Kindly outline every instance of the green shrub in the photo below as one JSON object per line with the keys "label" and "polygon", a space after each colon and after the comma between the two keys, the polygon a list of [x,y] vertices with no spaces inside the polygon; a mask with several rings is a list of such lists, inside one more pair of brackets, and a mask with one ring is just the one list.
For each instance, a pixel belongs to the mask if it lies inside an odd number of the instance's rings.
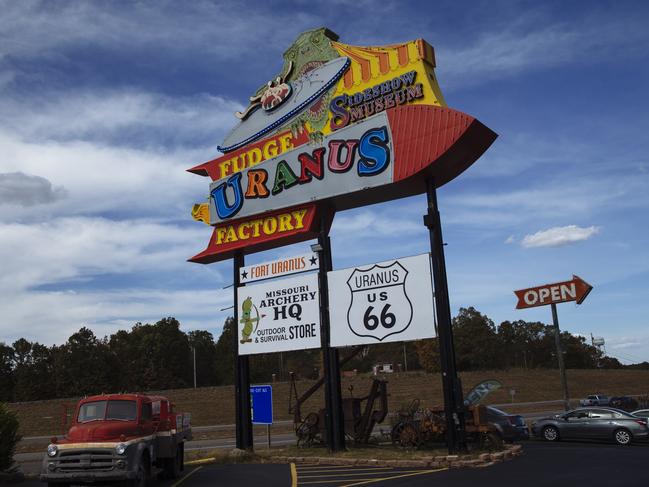
{"label": "green shrub", "polygon": [[0,403],[0,472],[9,471],[13,464],[13,457],[17,443],[22,439],[18,433],[19,423],[14,412],[9,409],[5,404]]}

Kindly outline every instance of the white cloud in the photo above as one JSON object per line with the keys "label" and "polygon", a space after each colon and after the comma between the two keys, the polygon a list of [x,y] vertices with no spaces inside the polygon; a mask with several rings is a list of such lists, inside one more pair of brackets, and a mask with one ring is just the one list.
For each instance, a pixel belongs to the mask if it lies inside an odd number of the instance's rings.
{"label": "white cloud", "polygon": [[4,295],[3,299],[11,300],[12,306],[3,307],[3,322],[12,325],[0,327],[0,342],[11,343],[21,337],[49,345],[62,343],[83,325],[89,327],[99,336],[109,335],[121,329],[130,329],[136,322],[153,323],[166,316],[174,316],[180,321],[183,330],[210,329],[217,337],[224,320],[232,311],[221,312],[220,309],[232,305],[232,289],[207,288],[198,290],[159,290],[138,288],[89,292],[35,292]]}
{"label": "white cloud", "polygon": [[6,204],[24,206],[31,206],[45,204],[53,202],[63,198],[67,195],[64,188],[52,186],[51,182],[44,178],[37,176],[25,174],[21,172],[13,173],[0,173],[0,205]]}
{"label": "white cloud", "polygon": [[511,244],[515,243],[516,239],[514,235],[510,235],[505,241],[504,243],[507,244]]}
{"label": "white cloud", "polygon": [[102,89],[57,93],[48,92],[22,97],[13,96],[4,98],[0,119],[4,132],[20,138],[23,142],[60,142],[83,141],[116,146],[158,149],[164,146],[200,145],[213,144],[231,126],[235,124],[234,112],[243,108],[240,104],[226,98],[204,94],[174,97],[131,89]]}
{"label": "white cloud", "polygon": [[370,210],[363,210],[353,214],[340,214],[335,218],[332,232],[341,237],[357,237],[361,235],[366,237],[377,236],[393,236],[416,233],[422,231],[423,225],[417,225],[416,222],[398,218],[396,215],[384,214]]}
{"label": "white cloud", "polygon": [[574,225],[550,228],[533,234],[527,235],[521,240],[521,245],[526,248],[541,247],[553,247],[571,244],[587,240],[599,232],[600,227],[595,226],[585,227],[581,227]]}
{"label": "white cloud", "polygon": [[[192,290],[176,289],[175,277],[183,273],[194,273],[205,280],[206,288],[225,280],[218,268],[187,263],[186,259],[205,247],[211,231],[203,225],[183,227],[166,223],[143,220],[113,221],[100,218],[68,217],[37,224],[0,224],[0,260],[3,264],[0,280],[3,320],[0,326],[0,341],[11,341],[22,336],[46,343],[59,343],[81,326],[90,326],[98,335],[111,333],[121,328],[128,328],[138,321],[156,321],[164,316],[176,316],[186,329],[220,327],[227,314],[219,311],[231,302],[231,290],[208,289]],[[129,282],[129,277],[153,276],[160,289],[149,289],[145,283],[142,287],[116,289],[112,277],[122,275],[121,281]],[[47,291],[53,285],[58,291]],[[98,285],[105,289],[94,289]]]}
{"label": "white cloud", "polygon": [[12,290],[26,290],[40,285],[64,282],[73,279],[87,279],[103,274],[127,274],[156,269],[161,273],[177,270],[183,266],[189,266],[186,260],[206,246],[210,233],[208,228],[200,224],[186,227],[143,220],[113,221],[101,218],[75,217],[66,217],[39,224],[12,223],[0,225],[0,259],[3,263],[3,271],[0,275],[0,290],[6,292]]}
{"label": "white cloud", "polygon": [[[0,144],[3,148],[0,183],[2,199],[18,204],[0,204],[0,290],[3,321],[0,325],[0,341],[12,341],[21,336],[46,343],[60,343],[81,326],[90,326],[99,336],[132,326],[137,321],[154,321],[169,315],[177,317],[185,329],[211,328],[216,334],[229,312],[219,312],[231,302],[231,290],[190,290],[192,277],[214,287],[225,281],[217,266],[199,266],[185,261],[206,247],[211,229],[190,219],[191,204],[201,200],[208,192],[208,180],[185,172],[187,168],[216,156],[215,145],[234,118],[231,112],[240,106],[226,99],[204,95],[189,97],[172,97],[130,89],[92,92],[39,94],[31,97],[5,97],[0,115]],[[50,202],[46,205],[26,205],[33,202]],[[153,280],[157,289],[149,288]]]}
{"label": "white cloud", "polygon": [[[8,100],[0,113],[0,144],[3,148],[0,172],[34,174],[66,189],[68,198],[58,200],[47,207],[20,208],[0,206],[0,220],[40,220],[62,215],[85,215],[106,212],[123,212],[137,217],[146,214],[188,216],[192,200],[199,201],[207,195],[209,181],[186,172],[187,168],[217,156],[215,145],[234,118],[231,113],[240,106],[223,98],[206,96],[172,98],[157,94],[129,90],[108,92],[65,94],[41,98]],[[42,192],[31,197],[38,200],[43,197]]]}
{"label": "white cloud", "polygon": [[[606,341],[606,348],[607,354],[616,358],[625,364],[638,363],[644,361],[649,361],[647,354],[647,350],[649,350],[649,336],[641,332],[634,335],[610,335],[604,334]],[[638,329],[644,330],[647,328],[641,323],[637,323]]]}

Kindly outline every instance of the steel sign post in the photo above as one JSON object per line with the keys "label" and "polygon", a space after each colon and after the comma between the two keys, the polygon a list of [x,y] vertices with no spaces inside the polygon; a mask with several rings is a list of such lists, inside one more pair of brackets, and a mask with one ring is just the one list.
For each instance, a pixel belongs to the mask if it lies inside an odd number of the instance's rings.
{"label": "steel sign post", "polygon": [[240,283],[240,269],[244,264],[244,257],[242,252],[238,251],[234,256],[233,268],[234,296],[234,312],[233,347],[235,378],[235,406],[236,428],[236,448],[244,450],[252,450],[254,447],[252,433],[252,427],[250,409],[250,394],[249,361],[247,356],[238,354],[238,331],[239,327],[238,298],[238,290]]}
{"label": "steel sign post", "polygon": [[570,302],[574,301],[578,305],[582,303],[592,290],[594,288],[578,276],[574,275],[571,280],[523,289],[514,291],[518,299],[516,309],[523,309],[547,305],[551,305],[554,333],[558,366],[560,371],[561,382],[565,411],[570,409],[569,395],[563,350],[561,342],[559,324],[556,304],[566,302]]}
{"label": "steel sign post", "polygon": [[433,180],[427,180],[427,190],[428,212],[424,217],[424,222],[429,231],[433,269],[435,306],[437,315],[438,331],[444,401],[447,431],[447,445],[450,454],[466,451],[465,420],[462,406],[463,402],[463,396],[461,383],[457,373],[448,289],[441,225],[436,193],[436,187]]}
{"label": "steel sign post", "polygon": [[564,408],[567,412],[570,408],[569,395],[568,389],[566,372],[562,346],[560,336],[560,331],[556,307],[556,303],[552,303],[551,306],[555,341],[558,365],[560,370],[561,382],[563,394]]}
{"label": "steel sign post", "polygon": [[328,447],[332,452],[345,450],[344,422],[343,418],[339,360],[338,349],[330,347],[330,325],[328,284],[327,273],[332,270],[331,242],[328,234],[330,220],[323,211],[321,218],[320,233],[318,240],[320,257],[319,266],[321,329],[321,337],[325,386],[326,423],[327,441]]}

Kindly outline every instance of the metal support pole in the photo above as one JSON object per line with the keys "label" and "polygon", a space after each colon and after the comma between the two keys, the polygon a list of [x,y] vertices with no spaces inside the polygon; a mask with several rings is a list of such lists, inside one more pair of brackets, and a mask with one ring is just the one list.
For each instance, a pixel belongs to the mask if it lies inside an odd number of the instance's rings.
{"label": "metal support pole", "polygon": [[198,388],[197,387],[196,368],[196,350],[195,345],[192,347],[193,351],[193,367],[194,375],[193,373],[194,385],[194,389]]}
{"label": "metal support pole", "polygon": [[428,214],[424,216],[424,222],[429,230],[434,283],[434,292],[442,375],[442,380],[447,432],[447,444],[449,453],[454,454],[461,451],[466,451],[465,422],[463,408],[463,395],[461,383],[457,373],[453,337],[448,289],[441,224],[437,201],[435,181],[431,178],[427,183]]}
{"label": "metal support pole", "polygon": [[318,239],[318,243],[321,248],[319,258],[320,309],[321,331],[321,341],[323,357],[325,402],[326,412],[325,418],[326,422],[327,440],[329,450],[335,452],[345,450],[344,422],[342,408],[339,359],[338,349],[329,347],[330,330],[328,285],[327,272],[332,270],[331,244],[328,234],[328,216],[324,211],[320,223],[320,233]]}
{"label": "metal support pole", "polygon": [[407,372],[408,370],[407,357],[406,344],[404,341],[403,345],[403,349],[404,365],[404,371]]}
{"label": "metal support pole", "polygon": [[552,303],[551,306],[554,329],[555,341],[558,364],[560,370],[561,382],[563,393],[564,407],[566,411],[570,410],[570,406],[566,372],[560,336],[560,331],[557,312],[555,303]]}
{"label": "metal support pole", "polygon": [[249,362],[246,355],[241,356],[238,354],[239,334],[238,287],[241,285],[240,280],[240,269],[244,264],[244,256],[240,251],[235,253],[234,258],[234,270],[233,274],[234,292],[234,327],[233,334],[235,382],[235,405],[236,427],[236,448],[244,450],[253,450],[250,393]]}

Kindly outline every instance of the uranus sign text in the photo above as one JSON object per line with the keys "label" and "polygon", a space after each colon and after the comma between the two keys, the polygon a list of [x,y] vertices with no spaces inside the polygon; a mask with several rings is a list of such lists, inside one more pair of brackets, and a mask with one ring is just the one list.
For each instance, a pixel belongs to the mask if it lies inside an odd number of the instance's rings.
{"label": "uranus sign text", "polygon": [[210,187],[211,224],[304,203],[332,198],[336,196],[390,183],[392,179],[391,165],[393,161],[391,135],[386,116],[374,118],[338,131],[317,145],[306,145],[256,166],[234,174],[225,179],[212,183]]}

